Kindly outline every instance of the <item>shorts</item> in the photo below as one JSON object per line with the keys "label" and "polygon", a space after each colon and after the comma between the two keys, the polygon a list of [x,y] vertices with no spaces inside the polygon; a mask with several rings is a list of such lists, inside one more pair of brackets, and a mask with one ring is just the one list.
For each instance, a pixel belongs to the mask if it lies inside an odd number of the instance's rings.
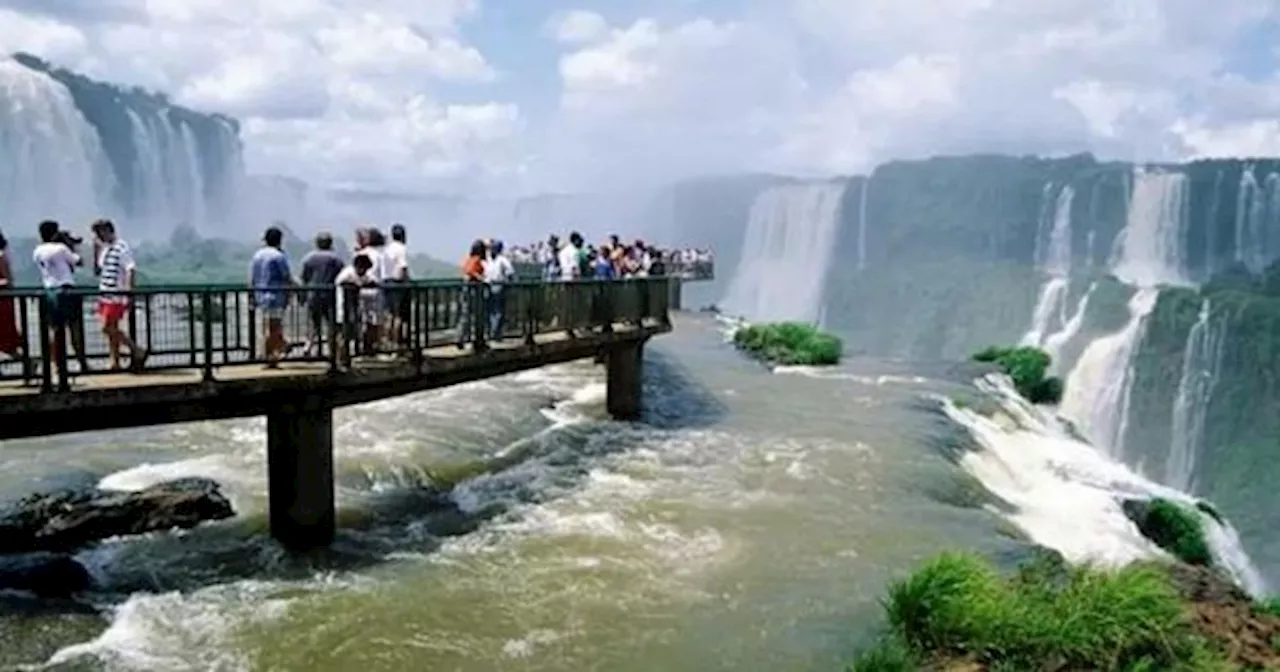
{"label": "shorts", "polygon": [[128,313],[130,307],[128,301],[100,299],[97,304],[97,313],[100,320],[104,323],[115,323],[121,321]]}
{"label": "shorts", "polygon": [[310,321],[314,325],[318,325],[324,323],[332,323],[335,318],[336,307],[335,302],[332,298],[325,298],[323,299],[313,299],[308,305],[308,313]]}
{"label": "shorts", "polygon": [[72,293],[72,287],[64,287],[45,291],[44,301],[48,314],[49,325],[53,327],[65,327],[69,325],[80,323],[83,319],[83,297]]}
{"label": "shorts", "polygon": [[284,307],[261,306],[257,309],[263,319],[275,321],[279,321],[283,319],[285,310]]}
{"label": "shorts", "polygon": [[382,289],[383,307],[386,312],[406,321],[410,319],[411,313],[410,291],[408,287],[399,285],[403,284],[391,282],[384,285]]}

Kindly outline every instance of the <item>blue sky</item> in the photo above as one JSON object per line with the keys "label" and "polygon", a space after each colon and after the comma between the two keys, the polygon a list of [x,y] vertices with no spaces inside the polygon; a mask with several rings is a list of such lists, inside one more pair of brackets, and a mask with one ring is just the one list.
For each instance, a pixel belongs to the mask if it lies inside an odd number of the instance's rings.
{"label": "blue sky", "polygon": [[98,78],[163,90],[185,106],[235,115],[242,120],[247,163],[253,172],[294,175],[321,184],[475,193],[575,191],[713,172],[762,171],[822,175],[858,173],[886,160],[975,151],[1084,152],[1129,159],[1167,160],[1241,154],[1280,154],[1279,4],[1272,0],[1220,0],[1207,12],[1204,0],[655,0],[649,2],[536,0],[125,0],[0,0],[0,48],[28,50]]}

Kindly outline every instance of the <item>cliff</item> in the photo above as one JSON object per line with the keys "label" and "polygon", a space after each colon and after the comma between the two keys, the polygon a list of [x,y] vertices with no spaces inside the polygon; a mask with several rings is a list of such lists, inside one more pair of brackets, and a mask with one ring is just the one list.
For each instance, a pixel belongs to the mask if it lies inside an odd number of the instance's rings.
{"label": "cliff", "polygon": [[6,68],[6,77],[25,78],[26,86],[9,88],[10,95],[27,97],[34,114],[55,125],[55,134],[40,134],[36,124],[16,124],[0,137],[56,156],[67,169],[56,179],[23,165],[16,166],[25,193],[2,193],[7,201],[27,203],[17,214],[19,221],[48,217],[72,220],[103,214],[129,221],[132,234],[164,235],[180,224],[204,228],[234,221],[237,199],[244,172],[238,121],[224,115],[200,113],[174,104],[164,95],[101,82],[55,66],[32,55],[19,53],[12,60],[30,72],[29,76]]}
{"label": "cliff", "polygon": [[[1152,479],[1215,500],[1242,533],[1247,549],[1270,577],[1280,579],[1280,539],[1269,531],[1268,511],[1280,501],[1267,484],[1280,470],[1275,459],[1280,443],[1280,305],[1280,213],[1280,160],[1240,159],[1139,166],[1081,155],[1060,158],[971,156],[883,164],[870,175],[841,179],[843,192],[833,227],[823,223],[822,190],[790,189],[785,181],[723,180],[683,186],[682,201],[707,205],[684,212],[675,229],[692,229],[681,241],[714,246],[721,271],[717,299],[749,297],[751,306],[789,309],[816,279],[822,286],[820,301],[810,312],[846,340],[848,352],[920,359],[960,359],[990,344],[1028,343],[1050,351],[1068,387],[1062,410],[1102,449]],[[739,267],[769,276],[753,283],[732,276]],[[717,219],[703,216],[704,207],[720,211]]]}

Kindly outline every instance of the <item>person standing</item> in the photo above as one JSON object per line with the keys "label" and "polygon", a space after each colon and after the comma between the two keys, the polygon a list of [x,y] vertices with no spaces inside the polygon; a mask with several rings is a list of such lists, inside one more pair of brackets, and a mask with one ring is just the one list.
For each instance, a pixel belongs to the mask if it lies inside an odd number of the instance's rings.
{"label": "person standing", "polygon": [[75,267],[82,263],[82,259],[67,243],[77,241],[60,230],[60,226],[56,221],[47,220],[40,222],[38,230],[41,242],[33,251],[33,259],[40,271],[45,294],[44,303],[52,333],[48,335],[50,342],[49,351],[55,364],[63,360],[66,329],[71,326],[72,343],[76,350],[82,373],[89,370],[82,337],[77,339],[78,330],[75,325],[82,322],[82,298],[75,294]]}
{"label": "person standing", "polygon": [[409,333],[407,328],[411,319],[411,304],[408,284],[410,279],[409,258],[407,247],[407,232],[402,224],[397,223],[390,228],[391,241],[386,244],[383,253],[384,269],[388,276],[383,279],[386,308],[391,317],[388,336],[401,346],[407,346]]}
{"label": "person standing", "polygon": [[489,334],[491,340],[501,339],[505,316],[505,298],[504,285],[514,280],[516,275],[513,265],[504,252],[504,243],[500,240],[495,240],[490,244],[489,257],[485,262],[483,269],[484,280],[488,285],[487,309]]}
{"label": "person standing", "polygon": [[[21,354],[22,336],[18,328],[14,301],[12,297],[0,295],[0,352],[14,359],[20,358]],[[8,241],[0,232],[0,293],[10,290],[14,284],[11,267],[7,259]]]}
{"label": "person standing", "polygon": [[273,226],[266,229],[263,239],[264,246],[255,253],[250,263],[250,282],[253,305],[261,314],[266,327],[267,337],[264,342],[264,353],[268,369],[278,368],[279,361],[284,355],[287,343],[283,331],[284,312],[288,304],[288,291],[294,284],[287,257],[282,249],[283,232],[278,228]]}
{"label": "person standing", "polygon": [[[314,240],[315,248],[304,256],[301,262],[301,284],[307,288],[307,309],[310,326],[310,334],[303,353],[308,356],[318,355],[321,344],[327,334],[332,344],[334,335],[333,331],[335,315],[335,294],[331,289],[344,267],[344,263],[332,249],[334,243],[332,235],[326,232],[320,232]],[[321,290],[315,287],[325,287]]]}
{"label": "person standing", "polygon": [[112,222],[101,218],[91,225],[96,250],[95,269],[98,273],[100,294],[97,305],[97,313],[102,331],[107,340],[110,369],[115,371],[120,369],[120,353],[122,345],[130,352],[130,368],[136,372],[141,370],[147,357],[147,350],[138,346],[131,336],[121,329],[120,322],[129,311],[132,292],[136,286],[136,264],[130,248],[118,235]]}
{"label": "person standing", "polygon": [[575,231],[570,234],[568,244],[562,247],[557,255],[563,281],[572,281],[581,278],[581,262],[583,239],[581,235]]}
{"label": "person standing", "polygon": [[461,265],[461,271],[464,284],[459,299],[459,313],[458,336],[456,344],[459,349],[464,348],[472,339],[474,331],[479,321],[478,312],[481,306],[479,301],[481,294],[480,289],[485,278],[484,263],[487,252],[487,247],[484,241],[477,239],[472,244]]}

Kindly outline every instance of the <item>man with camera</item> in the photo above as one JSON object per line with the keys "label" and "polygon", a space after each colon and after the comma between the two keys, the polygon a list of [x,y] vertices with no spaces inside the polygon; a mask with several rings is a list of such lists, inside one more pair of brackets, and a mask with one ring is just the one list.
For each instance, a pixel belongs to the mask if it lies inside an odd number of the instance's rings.
{"label": "man with camera", "polygon": [[126,347],[130,354],[130,368],[135,371],[141,370],[147,356],[146,349],[139,347],[132,338],[121,329],[120,322],[129,312],[131,298],[130,294],[136,285],[136,265],[130,247],[117,235],[113,222],[100,218],[91,225],[95,240],[95,270],[99,277],[99,296],[96,309],[103,333],[107,340],[110,370],[119,371],[121,346]]}
{"label": "man with camera", "polygon": [[70,327],[72,346],[76,352],[82,374],[88,371],[89,367],[84,347],[83,297],[75,293],[75,268],[83,263],[81,257],[75,250],[82,240],[61,229],[56,221],[46,220],[39,224],[40,243],[33,252],[33,259],[40,270],[46,294],[44,301],[49,325],[53,331],[50,337],[50,350],[55,364],[64,360],[62,349],[66,331]]}

